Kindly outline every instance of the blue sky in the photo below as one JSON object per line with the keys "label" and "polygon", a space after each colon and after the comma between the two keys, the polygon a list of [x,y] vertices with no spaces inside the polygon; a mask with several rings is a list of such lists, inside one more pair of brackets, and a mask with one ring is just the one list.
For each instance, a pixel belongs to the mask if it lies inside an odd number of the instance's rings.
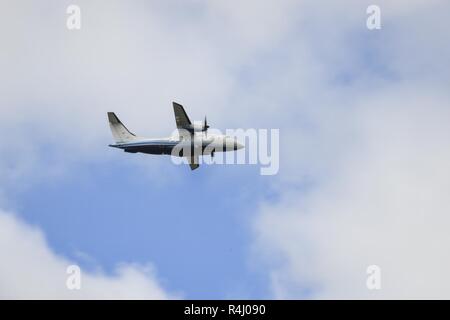
{"label": "blue sky", "polygon": [[[37,191],[33,189],[21,194],[18,210],[25,213],[25,219],[45,230],[50,246],[57,252],[77,260],[85,268],[95,268],[100,266],[108,272],[113,272],[114,266],[120,262],[144,263],[151,260],[157,267],[157,272],[168,289],[183,292],[187,298],[224,298],[232,293],[243,298],[263,298],[268,296],[267,281],[255,265],[250,262],[250,223],[259,199],[270,195],[267,184],[254,167],[229,166],[220,168],[223,172],[218,173],[219,167],[209,167],[193,175],[187,167],[174,166],[168,157],[160,172],[177,170],[173,179],[163,186],[154,185],[150,179],[142,179],[141,171],[128,164],[131,155],[105,147],[105,152],[117,152],[112,162],[77,166],[69,176],[58,182],[40,183]],[[82,260],[77,256],[78,250],[93,258]],[[150,157],[146,161],[154,160]]]}
{"label": "blue sky", "polygon": [[[371,3],[357,0],[337,1],[157,1],[76,1],[3,2],[0,23],[1,48],[0,129],[0,157],[0,297],[63,298],[293,298],[394,298],[449,297],[448,257],[449,162],[449,67],[448,16],[447,1],[380,1],[383,28],[374,32],[366,29],[366,8]],[[187,167],[174,165],[168,157],[130,154],[106,146],[112,142],[105,112],[114,110],[130,130],[145,137],[167,136],[176,128],[171,101],[182,103],[193,121],[208,116],[208,123],[216,128],[280,129],[280,170],[275,176],[262,176],[258,165],[203,166],[192,173]],[[76,263],[83,269],[83,290],[74,293],[65,287],[65,267]],[[365,286],[367,265],[379,265],[383,271],[383,291],[371,292]],[[82,14],[82,30],[70,31],[66,29],[67,5],[78,4]]]}

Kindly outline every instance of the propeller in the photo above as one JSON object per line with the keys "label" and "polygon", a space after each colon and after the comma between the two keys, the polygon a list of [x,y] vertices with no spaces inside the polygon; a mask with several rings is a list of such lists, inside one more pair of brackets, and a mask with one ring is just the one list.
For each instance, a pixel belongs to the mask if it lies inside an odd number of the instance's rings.
{"label": "propeller", "polygon": [[205,136],[207,139],[207,130],[209,127],[207,124],[207,117],[205,116],[203,128],[203,131],[205,131]]}

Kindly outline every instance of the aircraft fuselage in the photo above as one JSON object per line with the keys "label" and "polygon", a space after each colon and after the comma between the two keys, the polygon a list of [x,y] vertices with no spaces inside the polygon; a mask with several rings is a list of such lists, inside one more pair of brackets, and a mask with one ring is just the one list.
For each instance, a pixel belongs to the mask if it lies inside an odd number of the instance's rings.
{"label": "aircraft fuselage", "polygon": [[[109,146],[125,150],[125,152],[164,155],[164,154],[168,155],[172,154],[181,156],[185,156],[183,150],[190,150],[191,154],[195,150],[203,155],[211,154],[211,151],[214,152],[235,151],[244,147],[235,140],[236,139],[227,136],[217,135],[216,136],[206,137],[196,137],[193,139],[173,139],[169,138],[155,139],[145,139],[129,142],[121,143],[117,143]],[[174,148],[181,151],[177,153],[172,153]]]}

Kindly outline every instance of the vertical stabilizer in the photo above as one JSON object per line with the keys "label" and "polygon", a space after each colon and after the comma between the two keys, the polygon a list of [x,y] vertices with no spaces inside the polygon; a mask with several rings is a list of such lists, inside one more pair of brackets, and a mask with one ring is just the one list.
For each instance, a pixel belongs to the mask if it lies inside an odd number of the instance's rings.
{"label": "vertical stabilizer", "polygon": [[127,129],[115,114],[114,112],[108,112],[108,118],[111,131],[116,143],[123,143],[131,141],[136,139],[136,136]]}

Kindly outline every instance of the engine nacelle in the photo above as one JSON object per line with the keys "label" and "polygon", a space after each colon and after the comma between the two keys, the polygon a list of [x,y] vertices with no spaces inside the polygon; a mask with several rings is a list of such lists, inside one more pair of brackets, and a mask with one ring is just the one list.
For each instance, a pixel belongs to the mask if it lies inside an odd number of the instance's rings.
{"label": "engine nacelle", "polygon": [[207,123],[207,121],[206,116],[203,122],[204,123],[199,123],[199,122],[191,124],[187,127],[185,129],[191,132],[206,132],[210,126]]}
{"label": "engine nacelle", "polygon": [[191,126],[191,130],[193,130],[195,132],[203,132],[207,130],[208,128],[208,126],[206,126],[203,124],[194,124],[192,125]]}

